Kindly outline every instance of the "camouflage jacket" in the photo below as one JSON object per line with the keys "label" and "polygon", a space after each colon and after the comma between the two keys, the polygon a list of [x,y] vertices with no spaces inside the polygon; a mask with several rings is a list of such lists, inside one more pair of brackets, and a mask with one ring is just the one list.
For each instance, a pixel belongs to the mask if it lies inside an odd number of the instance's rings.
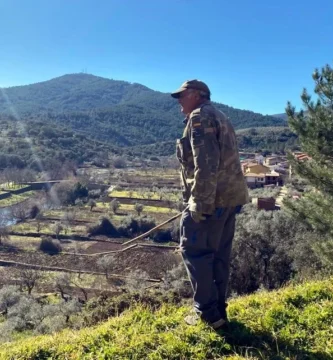
{"label": "camouflage jacket", "polygon": [[246,183],[241,168],[235,133],[231,124],[225,115],[213,107],[209,100],[202,104],[189,115],[186,120],[186,125],[182,138],[177,140],[177,156],[181,165],[181,176],[183,188],[184,202],[188,204],[191,211],[197,211],[206,214],[211,214],[218,207],[233,207],[238,205],[242,205],[248,202],[248,192]]}

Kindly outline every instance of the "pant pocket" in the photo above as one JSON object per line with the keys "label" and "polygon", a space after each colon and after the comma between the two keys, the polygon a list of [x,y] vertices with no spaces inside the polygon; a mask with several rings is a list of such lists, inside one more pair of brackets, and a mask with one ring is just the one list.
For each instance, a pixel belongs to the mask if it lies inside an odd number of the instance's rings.
{"label": "pant pocket", "polygon": [[206,250],[208,247],[208,234],[203,221],[196,223],[192,218],[189,211],[185,211],[185,212],[181,220],[180,229],[181,233],[180,239],[180,243],[181,247],[185,249]]}

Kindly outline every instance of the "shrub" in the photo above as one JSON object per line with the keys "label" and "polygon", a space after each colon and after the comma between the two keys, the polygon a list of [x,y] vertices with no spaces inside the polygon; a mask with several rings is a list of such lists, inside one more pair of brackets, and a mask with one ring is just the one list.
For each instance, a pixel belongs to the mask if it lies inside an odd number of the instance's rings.
{"label": "shrub", "polygon": [[126,292],[116,296],[110,297],[106,295],[102,295],[89,301],[86,305],[83,311],[83,316],[85,320],[85,326],[89,326],[94,325],[113,316],[118,316],[126,310],[138,304],[147,305],[152,309],[158,309],[162,306],[168,303],[171,304],[178,304],[181,302],[181,298],[177,294],[170,291],[168,292],[161,292],[157,290],[150,289],[141,293],[135,292]]}
{"label": "shrub", "polygon": [[139,270],[135,270],[127,274],[127,278],[125,282],[125,287],[128,292],[133,293],[137,293],[142,294],[147,290],[145,289],[149,286],[149,282],[146,280],[149,279],[149,275],[145,271]]}
{"label": "shrub", "polygon": [[101,189],[96,189],[94,190],[90,190],[88,193],[88,197],[92,199],[98,199],[101,195],[102,192]]}
{"label": "shrub", "polygon": [[179,295],[183,297],[190,297],[192,294],[192,290],[184,264],[180,263],[179,265],[175,266],[170,270],[166,272],[166,274],[163,279],[163,283],[162,287],[166,292],[171,290],[175,292]]}
{"label": "shrub", "polygon": [[75,199],[79,198],[83,198],[88,196],[88,191],[87,187],[83,185],[79,182],[77,182],[74,186],[73,192]]}
{"label": "shrub", "polygon": [[40,208],[36,205],[33,205],[30,210],[29,216],[31,219],[35,219],[40,212]]}
{"label": "shrub", "polygon": [[113,166],[118,169],[125,168],[126,166],[126,160],[124,158],[120,157],[116,157],[113,161]]}
{"label": "shrub", "polygon": [[118,229],[119,233],[125,236],[129,236],[134,235],[140,233],[144,233],[156,226],[155,220],[151,217],[147,216],[139,217],[131,215],[123,219],[119,228]]}
{"label": "shrub", "polygon": [[110,269],[111,269],[114,262],[114,256],[110,255],[108,256],[103,256],[97,260],[97,265],[105,274],[106,278],[108,278],[108,276]]}
{"label": "shrub", "polygon": [[171,229],[163,229],[161,230],[160,230],[153,235],[153,240],[156,242],[168,242],[173,240],[172,235]]}
{"label": "shrub", "polygon": [[52,238],[48,237],[43,237],[41,240],[39,247],[39,250],[46,253],[51,254],[57,254],[61,252],[62,251],[60,243],[58,241],[54,241]]}
{"label": "shrub", "polygon": [[9,308],[14,305],[18,302],[20,297],[20,293],[17,287],[11,285],[7,286],[8,285],[4,286],[0,289],[0,312],[6,315],[8,311],[8,307]]}
{"label": "shrub", "polygon": [[98,235],[117,236],[119,235],[117,229],[114,227],[109,218],[105,217],[102,217],[96,225],[88,228],[88,232],[91,236]]}
{"label": "shrub", "polygon": [[119,209],[120,205],[120,202],[115,199],[114,199],[110,202],[110,206],[109,204],[111,211],[115,214],[116,214],[118,209]]}
{"label": "shrub", "polygon": [[255,291],[262,287],[269,289],[277,289],[300,273],[310,272],[314,273],[320,271],[320,263],[316,257],[311,246],[319,241],[315,233],[309,233],[305,227],[283,210],[277,211],[258,211],[250,204],[243,207],[242,213],[237,216],[237,223],[231,261],[230,290],[239,294],[247,293]]}

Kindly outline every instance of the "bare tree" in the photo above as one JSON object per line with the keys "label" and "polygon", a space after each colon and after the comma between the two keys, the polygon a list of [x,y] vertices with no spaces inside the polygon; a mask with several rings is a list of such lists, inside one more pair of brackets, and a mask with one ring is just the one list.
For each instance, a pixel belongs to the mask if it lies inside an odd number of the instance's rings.
{"label": "bare tree", "polygon": [[21,175],[21,181],[24,182],[32,182],[36,180],[37,176],[35,171],[31,169],[23,169]]}
{"label": "bare tree", "polygon": [[63,222],[69,225],[70,226],[74,225],[76,218],[76,212],[74,208],[73,210],[69,210],[65,212],[62,218]]}
{"label": "bare tree", "polygon": [[36,284],[44,278],[44,276],[42,272],[36,269],[17,268],[15,272],[17,277],[17,280],[21,290],[24,291],[26,290],[29,295],[31,295],[32,290],[35,288]]}
{"label": "bare tree", "polygon": [[56,180],[65,179],[70,176],[73,175],[75,176],[76,172],[76,167],[74,163],[69,161],[67,161],[63,163],[58,160],[54,159],[53,159],[48,162],[47,167],[48,167],[47,174],[48,179],[52,180]]}
{"label": "bare tree", "polygon": [[9,233],[8,229],[6,225],[7,219],[4,213],[2,211],[0,214],[0,244],[4,243],[2,242],[8,240],[9,240]]}
{"label": "bare tree", "polygon": [[97,204],[96,203],[93,199],[90,199],[88,202],[88,206],[90,207],[90,211],[92,211],[94,207],[96,207]]}
{"label": "bare tree", "polygon": [[36,228],[37,233],[39,234],[42,228],[43,222],[43,216],[42,212],[39,212],[35,218]]}
{"label": "bare tree", "polygon": [[26,204],[24,202],[20,202],[22,203],[19,203],[14,206],[12,206],[10,211],[13,218],[19,221],[23,221],[27,219],[27,217],[28,217]]}
{"label": "bare tree", "polygon": [[89,300],[88,299],[88,293],[86,289],[80,281],[80,279],[74,279],[76,278],[72,276],[70,282],[73,285],[79,289],[82,293],[84,297],[85,301]]}
{"label": "bare tree", "polygon": [[62,299],[66,302],[69,300],[70,284],[71,282],[70,277],[67,273],[63,273],[56,277],[54,285],[54,286],[57,292],[58,291]]}
{"label": "bare tree", "polygon": [[53,225],[52,229],[55,234],[57,239],[58,239],[59,236],[62,231],[63,231],[63,227],[61,223],[59,222],[57,222],[57,223]]}
{"label": "bare tree", "polygon": [[64,233],[67,234],[68,231],[72,225],[74,225],[76,217],[76,213],[75,210],[67,210],[62,217],[62,221],[64,229]]}
{"label": "bare tree", "polygon": [[19,169],[13,168],[5,168],[3,172],[3,176],[8,185],[9,189],[11,186],[12,188],[14,184],[17,183],[20,178],[20,174],[19,176],[20,171]]}

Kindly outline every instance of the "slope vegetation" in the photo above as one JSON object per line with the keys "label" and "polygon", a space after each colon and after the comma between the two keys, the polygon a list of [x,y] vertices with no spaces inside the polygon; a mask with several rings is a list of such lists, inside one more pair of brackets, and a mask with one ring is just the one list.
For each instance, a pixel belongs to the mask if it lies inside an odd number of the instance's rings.
{"label": "slope vegetation", "polygon": [[217,334],[201,323],[192,327],[184,324],[183,318],[188,312],[190,308],[166,305],[156,311],[139,306],[98,326],[77,331],[66,331],[53,335],[34,337],[2,345],[0,352],[0,359],[162,359],[292,359],[306,359],[327,360],[333,358],[333,287],[331,279],[326,281],[313,282],[287,288],[272,292],[261,292],[248,296],[232,300],[229,307],[230,327],[227,332]]}
{"label": "slope vegetation", "polygon": [[87,136],[80,134],[69,129],[64,125],[53,122],[49,123],[42,119],[39,121],[28,119],[18,121],[13,117],[0,114],[0,168],[13,167],[22,168],[27,166],[35,170],[40,170],[41,165],[44,169],[52,169],[55,165],[54,160],[62,162],[67,161],[74,161],[78,163],[85,161],[90,161],[97,157],[103,158],[107,158],[108,153],[115,154],[119,154],[118,149],[110,144],[94,140]]}
{"label": "slope vegetation", "polygon": [[[11,112],[13,108],[18,114],[41,117],[46,121],[53,119],[69,126],[74,130],[80,130],[96,136],[110,136],[112,141],[116,139],[122,145],[130,145],[148,144],[161,136],[164,141],[174,139],[175,133],[179,133],[182,126],[182,117],[180,113],[178,103],[167,94],[152,90],[142,85],[108,79],[87,74],[69,74],[47,81],[35,84],[4,89],[0,93],[0,112]],[[228,115],[236,128],[245,128],[257,126],[273,126],[286,124],[283,120],[270,116],[233,108],[222,104],[216,104],[217,107]],[[113,130],[117,135],[111,137]],[[144,135],[139,136],[142,130]]]}

